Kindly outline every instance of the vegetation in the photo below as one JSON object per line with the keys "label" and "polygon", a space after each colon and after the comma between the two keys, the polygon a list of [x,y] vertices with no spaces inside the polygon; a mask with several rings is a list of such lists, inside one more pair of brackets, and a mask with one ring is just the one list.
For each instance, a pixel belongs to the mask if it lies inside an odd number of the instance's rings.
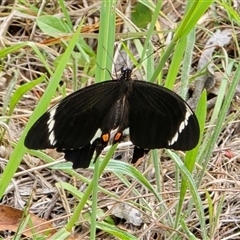
{"label": "vegetation", "polygon": [[[1,172],[0,187],[1,204],[0,235],[3,238],[61,239],[238,239],[240,235],[239,230],[239,137],[239,111],[238,107],[240,70],[239,59],[239,32],[240,22],[238,1],[165,1],[154,2],[143,0],[132,3],[128,1],[39,1],[23,0],[14,2],[6,0],[0,5],[0,73],[1,125],[0,168]],[[183,97],[196,112],[201,128],[201,138],[197,147],[188,153],[165,150],[153,150],[133,166],[129,162],[132,146],[114,145],[87,169],[72,170],[71,163],[64,161],[63,156],[54,150],[32,151],[24,147],[24,139],[29,128],[47,108],[75,90],[105,80],[118,77],[120,67],[127,66],[136,66],[131,77],[157,83],[173,90]]]}

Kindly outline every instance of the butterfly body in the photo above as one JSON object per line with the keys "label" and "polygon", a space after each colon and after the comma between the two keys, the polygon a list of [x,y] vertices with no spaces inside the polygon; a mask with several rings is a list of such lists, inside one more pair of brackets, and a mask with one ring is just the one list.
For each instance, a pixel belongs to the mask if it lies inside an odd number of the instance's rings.
{"label": "butterfly body", "polygon": [[199,137],[199,126],[195,115],[185,101],[172,91],[158,85],[138,80],[131,80],[131,69],[124,68],[119,79],[104,82],[92,85],[79,90],[68,96],[51,108],[39,118],[29,131],[25,139],[25,146],[31,149],[37,149],[56,148],[58,152],[65,152],[65,159],[73,162],[73,168],[84,167],[88,167],[95,150],[96,152],[95,160],[107,144],[121,141],[124,130],[129,129],[130,135],[130,139],[135,146],[134,150],[133,163],[146,152],[155,148],[168,148],[178,150],[189,150],[193,148],[197,145]]}

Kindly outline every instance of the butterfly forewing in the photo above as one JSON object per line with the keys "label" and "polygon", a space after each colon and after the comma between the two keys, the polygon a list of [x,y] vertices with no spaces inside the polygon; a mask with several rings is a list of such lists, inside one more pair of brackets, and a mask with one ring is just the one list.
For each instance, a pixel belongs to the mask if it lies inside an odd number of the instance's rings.
{"label": "butterfly forewing", "polygon": [[113,104],[116,100],[118,85],[116,81],[107,81],[107,82],[96,84],[82,89],[70,95],[51,108],[32,126],[25,139],[25,146],[31,149],[44,149],[48,148],[69,149],[78,149],[88,144],[94,136],[103,123],[102,123],[105,116],[109,110],[109,105]]}
{"label": "butterfly forewing", "polygon": [[144,149],[165,148],[169,148],[179,150],[189,150],[196,146],[199,138],[199,127],[198,122],[194,114],[185,101],[172,91],[157,85],[141,81],[133,81],[133,89],[128,99],[130,108],[129,115],[129,120],[130,138],[134,145]]}

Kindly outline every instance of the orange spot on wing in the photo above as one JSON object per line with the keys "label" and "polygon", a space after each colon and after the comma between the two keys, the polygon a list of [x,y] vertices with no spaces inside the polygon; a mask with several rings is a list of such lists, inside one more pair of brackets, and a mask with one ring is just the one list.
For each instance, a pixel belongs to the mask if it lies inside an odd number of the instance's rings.
{"label": "orange spot on wing", "polygon": [[122,135],[123,134],[119,132],[117,133],[116,134],[114,138],[115,141],[119,141]]}
{"label": "orange spot on wing", "polygon": [[108,142],[109,140],[109,134],[107,133],[108,134],[104,134],[102,135],[102,139],[104,142]]}

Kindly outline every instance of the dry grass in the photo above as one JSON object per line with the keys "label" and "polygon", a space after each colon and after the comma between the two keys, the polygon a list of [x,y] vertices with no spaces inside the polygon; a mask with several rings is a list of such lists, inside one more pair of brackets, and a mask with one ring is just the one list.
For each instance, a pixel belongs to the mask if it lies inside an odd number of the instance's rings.
{"label": "dry grass", "polygon": [[[143,186],[133,179],[128,178],[131,184],[129,188],[118,178],[110,172],[104,173],[99,182],[99,186],[115,195],[120,196],[117,200],[104,191],[99,191],[98,208],[102,210],[99,217],[99,221],[109,215],[111,216],[118,228],[128,231],[139,239],[171,239],[171,233],[177,232],[180,239],[187,239],[191,238],[181,229],[172,229],[168,214],[174,216],[178,202],[175,174],[176,165],[161,151],[161,184],[162,190],[160,194],[163,202],[157,204],[155,197]],[[203,178],[198,189],[205,211],[207,231],[210,239],[240,239],[239,227],[240,217],[240,164],[239,157],[240,153],[239,122],[239,106],[238,101],[239,91],[236,91],[236,96],[228,113],[225,125],[215,147]],[[56,170],[46,167],[40,159],[26,154],[18,170],[1,200],[1,205],[8,205],[20,209],[27,208],[30,212],[43,219],[52,222],[54,228],[58,229],[65,225],[77,204],[76,197],[60,188],[56,183],[65,182],[75,186],[81,193],[86,189],[87,183],[61,170]],[[17,142],[32,112],[45,90],[47,83],[42,83],[25,94],[18,102],[12,114],[8,116],[8,100],[10,95],[23,84],[34,80],[47,71],[42,63],[29,47],[16,52],[1,60],[0,85],[1,110],[2,116],[0,120],[4,122],[1,126],[3,137],[0,148],[0,168],[2,173],[6,165],[14,147],[10,142]],[[36,9],[19,4],[20,10],[11,11],[12,1],[5,0],[0,7],[0,48],[13,45],[18,42],[32,41],[46,46],[46,60],[54,70],[53,61],[63,50],[60,39],[50,37],[40,31],[36,24],[37,9],[42,7],[45,12],[52,15],[62,15],[57,1],[50,1],[44,6],[40,0],[39,4],[29,1]],[[209,38],[210,33],[218,29],[235,28],[237,35],[224,48],[227,58],[238,58],[239,26],[232,26],[225,9],[215,3],[202,18],[199,25],[196,29],[196,40],[191,68],[193,76],[197,71],[197,66],[205,45]],[[87,43],[95,52],[97,44],[96,38],[99,26],[99,1],[66,1],[67,8],[73,23],[79,22],[82,16],[87,16],[82,30]],[[123,203],[133,201],[140,205],[147,201],[153,210],[151,214],[143,208],[138,208],[142,214],[140,226],[136,226],[112,215],[113,208],[109,208],[109,205],[116,207],[118,203]],[[159,19],[160,26],[164,30],[172,29],[179,21],[184,12],[184,4],[179,1],[165,1],[162,8],[164,14]],[[182,213],[186,213],[185,223],[196,238],[201,239],[200,227],[194,206],[189,207],[191,195],[188,191],[186,195]],[[88,215],[92,205],[86,205],[78,225],[73,232],[75,239],[89,239],[89,226]],[[156,186],[155,171],[152,163],[146,159],[139,162],[137,167],[154,187]],[[208,90],[208,102],[209,106],[206,127],[208,128],[215,100],[219,90],[218,81],[213,83],[215,90]],[[66,86],[66,92],[70,94],[72,87],[72,69],[66,68],[62,81]],[[95,78],[86,76],[83,72],[83,64],[80,63],[77,73],[78,78],[85,76],[88,80],[82,85],[91,84]],[[90,180],[93,174],[91,169],[81,169],[76,172]],[[119,1],[118,8],[124,15],[129,16],[125,1]],[[115,239],[113,236],[98,230],[96,239]],[[222,72],[227,70],[221,65],[223,61],[216,59],[209,59]],[[56,160],[62,157],[52,149],[46,152]],[[11,238],[12,231],[1,231],[1,238]],[[117,33],[121,33],[124,28],[123,22],[118,19]],[[238,12],[239,6],[237,1],[233,1],[232,5]],[[141,198],[133,193],[132,189],[137,189],[141,194]],[[202,165],[196,165],[195,173],[202,169]],[[221,49],[216,49],[215,55],[222,55]],[[161,36],[167,41],[168,32]],[[55,97],[51,103],[58,101],[61,97]],[[191,92],[196,87],[192,83]],[[153,213],[161,211],[161,215]],[[222,207],[218,209],[222,200]],[[66,34],[65,39],[69,38]]]}

